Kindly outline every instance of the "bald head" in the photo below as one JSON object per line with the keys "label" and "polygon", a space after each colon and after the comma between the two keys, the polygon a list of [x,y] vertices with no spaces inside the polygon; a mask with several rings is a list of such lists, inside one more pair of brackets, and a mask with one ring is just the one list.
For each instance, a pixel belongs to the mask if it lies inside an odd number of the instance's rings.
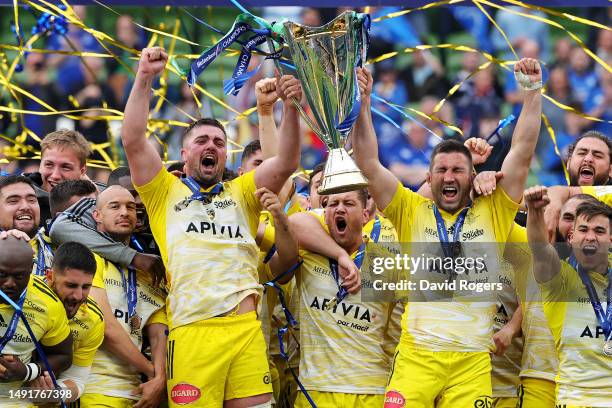
{"label": "bald head", "polygon": [[9,235],[9,236],[0,241],[0,288],[12,301],[17,301],[20,295],[26,287],[32,270],[34,252],[28,242]]}
{"label": "bald head", "polygon": [[115,184],[99,194],[96,205],[96,209],[93,215],[99,231],[107,233],[117,240],[122,242],[126,242],[135,229],[136,223],[136,205],[135,200],[131,193],[123,187]]}

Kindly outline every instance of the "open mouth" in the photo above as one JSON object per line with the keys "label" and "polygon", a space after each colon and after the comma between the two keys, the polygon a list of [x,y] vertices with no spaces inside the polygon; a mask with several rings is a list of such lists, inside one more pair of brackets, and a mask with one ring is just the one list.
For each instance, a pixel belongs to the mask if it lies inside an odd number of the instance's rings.
{"label": "open mouth", "polygon": [[583,254],[586,256],[592,256],[596,254],[597,252],[597,247],[593,245],[585,245],[582,249]]}
{"label": "open mouth", "polygon": [[18,221],[32,221],[33,219],[32,215],[28,214],[21,214],[14,218]]}
{"label": "open mouth", "polygon": [[442,190],[442,194],[445,198],[449,199],[453,199],[457,197],[458,191],[458,189],[456,187],[452,186],[444,186]]}
{"label": "open mouth", "polygon": [[346,219],[340,216],[336,218],[335,223],[337,231],[341,233],[345,232],[347,228],[347,224]]}
{"label": "open mouth", "polygon": [[213,155],[205,155],[203,158],[201,163],[205,170],[213,170],[216,164],[216,157]]}
{"label": "open mouth", "polygon": [[580,168],[580,172],[579,173],[581,178],[587,180],[592,180],[595,174],[595,173],[594,169],[590,166],[584,166]]}

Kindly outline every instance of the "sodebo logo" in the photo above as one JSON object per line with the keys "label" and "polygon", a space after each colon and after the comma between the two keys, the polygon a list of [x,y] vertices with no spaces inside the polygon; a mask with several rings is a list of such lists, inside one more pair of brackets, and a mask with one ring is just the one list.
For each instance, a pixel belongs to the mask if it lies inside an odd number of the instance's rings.
{"label": "sodebo logo", "polygon": [[188,404],[198,400],[201,395],[200,389],[190,384],[185,383],[181,383],[176,385],[172,388],[170,396],[173,402],[177,404],[182,405]]}

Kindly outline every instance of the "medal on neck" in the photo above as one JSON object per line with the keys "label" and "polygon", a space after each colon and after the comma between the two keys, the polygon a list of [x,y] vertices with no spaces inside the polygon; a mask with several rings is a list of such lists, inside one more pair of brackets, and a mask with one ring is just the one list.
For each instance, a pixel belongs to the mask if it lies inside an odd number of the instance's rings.
{"label": "medal on neck", "polygon": [[137,302],[137,292],[136,271],[133,267],[129,266],[127,267],[128,273],[127,280],[123,268],[119,268],[122,280],[122,282],[126,295],[128,307],[128,322],[132,331],[139,330],[141,327],[142,320],[136,310]]}
{"label": "medal on neck", "polygon": [[593,283],[588,273],[578,262],[573,254],[569,259],[569,263],[578,273],[584,285],[588,295],[596,317],[599,324],[602,328],[605,335],[605,339],[603,347],[603,353],[605,356],[612,357],[612,268],[608,268],[607,274],[608,282],[606,293],[607,301],[607,307],[604,309]]}

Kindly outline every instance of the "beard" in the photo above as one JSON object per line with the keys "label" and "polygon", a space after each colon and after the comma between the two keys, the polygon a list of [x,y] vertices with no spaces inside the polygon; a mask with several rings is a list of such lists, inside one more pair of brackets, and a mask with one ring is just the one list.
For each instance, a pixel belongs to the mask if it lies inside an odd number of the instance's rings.
{"label": "beard", "polygon": [[[606,173],[602,173],[604,174],[595,174],[593,178],[593,186],[598,186],[607,185],[610,180],[608,174]],[[570,172],[569,176],[570,178],[570,186],[579,186],[579,183],[578,185],[580,174],[577,172]]]}
{"label": "beard", "polygon": [[201,186],[205,188],[209,187],[217,183],[222,180],[223,173],[219,174],[218,173],[210,176],[204,175],[200,169],[200,163],[199,161],[194,165],[188,165],[187,167],[188,173],[190,173],[192,178]]}
{"label": "beard", "polygon": [[38,225],[34,225],[30,230],[22,230],[16,227],[15,223],[14,222],[11,229],[16,229],[21,231],[27,234],[30,239],[32,239],[35,237],[38,230]]}

